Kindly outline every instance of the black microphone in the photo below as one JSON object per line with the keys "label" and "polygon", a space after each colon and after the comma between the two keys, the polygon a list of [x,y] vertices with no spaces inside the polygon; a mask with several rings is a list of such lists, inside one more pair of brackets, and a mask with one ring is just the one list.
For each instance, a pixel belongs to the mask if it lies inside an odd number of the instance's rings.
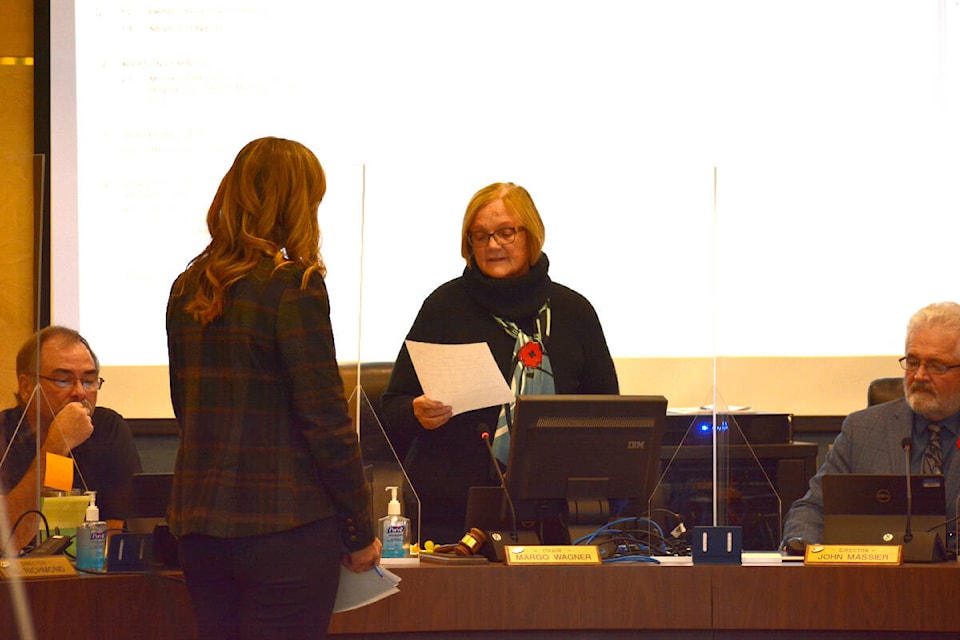
{"label": "black microphone", "polygon": [[511,536],[514,543],[518,543],[519,539],[517,522],[517,518],[513,502],[505,482],[505,478],[501,470],[499,461],[498,461],[492,448],[490,433],[489,429],[484,423],[478,424],[478,432],[481,438],[484,442],[499,478],[502,491],[510,510],[512,519],[512,529]]}
{"label": "black microphone", "polygon": [[901,445],[905,453],[906,471],[906,487],[907,491],[906,495],[907,505],[906,523],[905,532],[903,538],[904,543],[907,544],[911,542],[913,538],[912,527],[912,499],[911,462],[912,440],[910,437],[904,437],[902,441]]}

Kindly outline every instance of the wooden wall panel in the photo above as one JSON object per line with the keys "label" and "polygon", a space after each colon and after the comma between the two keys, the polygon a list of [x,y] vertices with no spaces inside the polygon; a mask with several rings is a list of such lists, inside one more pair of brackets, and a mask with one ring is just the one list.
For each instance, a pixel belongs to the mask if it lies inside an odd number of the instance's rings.
{"label": "wooden wall panel", "polygon": [[[33,168],[34,136],[34,69],[33,0],[4,0],[0,5],[0,218],[4,230],[0,237],[0,399],[0,408],[12,405],[15,386],[14,361],[16,352],[22,342],[31,332],[34,325],[34,207],[34,172]],[[8,388],[11,395],[2,392]]]}

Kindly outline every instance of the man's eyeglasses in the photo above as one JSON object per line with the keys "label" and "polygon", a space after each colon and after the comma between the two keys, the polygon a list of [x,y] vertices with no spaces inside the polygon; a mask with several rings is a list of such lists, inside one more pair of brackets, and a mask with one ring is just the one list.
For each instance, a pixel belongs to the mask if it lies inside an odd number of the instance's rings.
{"label": "man's eyeglasses", "polygon": [[902,368],[909,373],[914,373],[919,370],[922,363],[928,374],[939,376],[945,375],[950,369],[960,368],[960,364],[948,365],[935,361],[924,362],[917,358],[905,356],[897,360]]}
{"label": "man's eyeglasses", "polygon": [[72,388],[78,381],[84,390],[88,392],[100,389],[105,381],[103,378],[57,378],[40,375],[38,377],[51,383],[58,388],[64,390]]}
{"label": "man's eyeglasses", "polygon": [[477,231],[469,232],[467,236],[469,244],[473,247],[483,247],[487,246],[491,237],[494,239],[499,246],[505,246],[513,243],[516,239],[518,232],[525,231],[525,227],[509,227],[495,230],[495,232],[489,233],[482,231]]}

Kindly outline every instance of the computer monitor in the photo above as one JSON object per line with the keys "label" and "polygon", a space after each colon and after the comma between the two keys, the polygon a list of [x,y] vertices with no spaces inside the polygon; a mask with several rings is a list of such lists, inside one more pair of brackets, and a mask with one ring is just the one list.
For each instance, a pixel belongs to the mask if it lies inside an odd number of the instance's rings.
{"label": "computer monitor", "polygon": [[546,504],[566,503],[561,516],[568,527],[576,525],[592,528],[604,524],[610,516],[609,505],[611,499],[625,500],[645,506],[659,472],[659,451],[665,427],[667,400],[661,396],[613,395],[520,395],[516,403],[506,477],[506,486],[522,517],[530,516],[531,503],[543,515]]}

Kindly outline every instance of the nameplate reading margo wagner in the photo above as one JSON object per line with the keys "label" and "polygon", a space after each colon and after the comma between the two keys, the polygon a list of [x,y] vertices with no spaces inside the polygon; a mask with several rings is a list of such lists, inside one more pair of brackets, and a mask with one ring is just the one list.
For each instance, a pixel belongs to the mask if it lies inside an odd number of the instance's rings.
{"label": "nameplate reading margo wagner", "polygon": [[508,546],[506,548],[506,561],[508,565],[594,565],[601,564],[601,560],[598,547],[594,545],[560,545],[554,546],[538,545]]}

